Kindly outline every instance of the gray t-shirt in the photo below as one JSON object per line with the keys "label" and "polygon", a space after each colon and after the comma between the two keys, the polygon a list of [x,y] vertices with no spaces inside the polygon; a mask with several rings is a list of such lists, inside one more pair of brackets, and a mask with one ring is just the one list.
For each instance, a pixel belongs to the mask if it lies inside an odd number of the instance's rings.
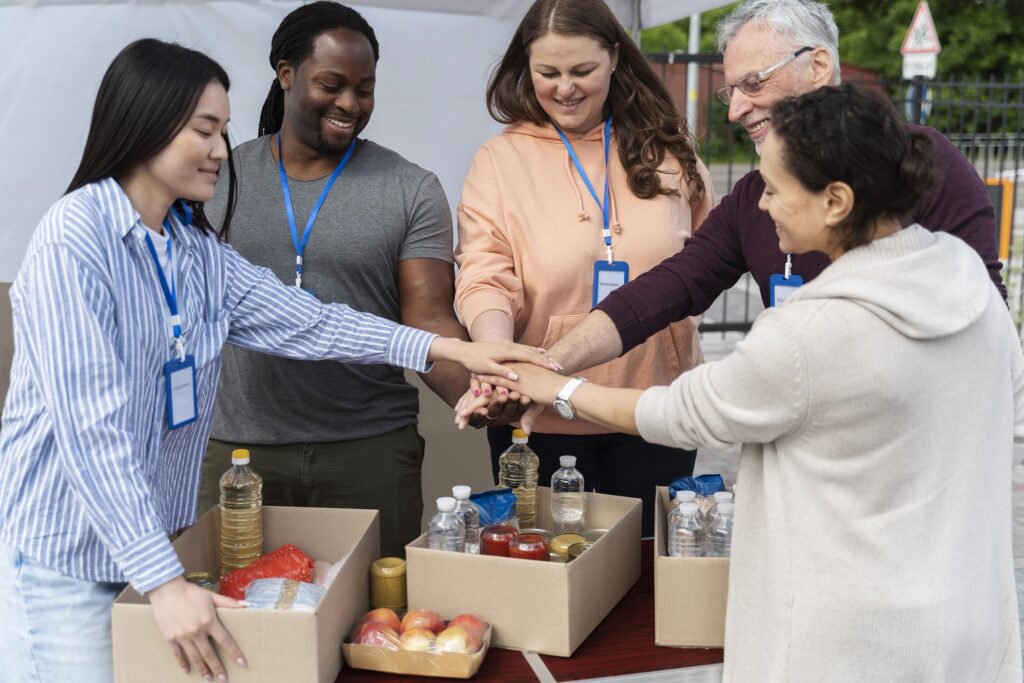
{"label": "gray t-shirt", "polygon": [[[339,302],[398,322],[400,318],[397,278],[398,262],[410,258],[433,258],[452,262],[452,227],[450,210],[443,190],[436,176],[369,140],[360,147],[336,181],[318,214],[303,259],[303,288],[312,290],[324,302]],[[379,435],[417,422],[418,392],[405,381],[402,370],[386,365],[349,365],[331,361],[298,361],[265,355],[229,345],[224,348],[222,373],[211,436],[224,441],[260,444],[342,441]],[[230,228],[230,243],[247,260],[270,268],[285,284],[294,285],[296,255],[284,208],[278,166],[270,151],[271,135],[244,143],[233,150],[239,187],[237,204]],[[328,177],[310,181],[288,180],[299,238]],[[215,226],[223,221],[228,186],[225,163],[216,198],[207,204],[206,212]]]}

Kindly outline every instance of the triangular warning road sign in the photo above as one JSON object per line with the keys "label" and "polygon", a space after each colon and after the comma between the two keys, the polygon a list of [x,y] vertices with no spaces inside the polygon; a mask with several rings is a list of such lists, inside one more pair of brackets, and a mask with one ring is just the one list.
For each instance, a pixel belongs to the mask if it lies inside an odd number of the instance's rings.
{"label": "triangular warning road sign", "polygon": [[922,0],[919,4],[901,47],[901,54],[905,55],[912,54],[937,54],[942,50],[927,1]]}

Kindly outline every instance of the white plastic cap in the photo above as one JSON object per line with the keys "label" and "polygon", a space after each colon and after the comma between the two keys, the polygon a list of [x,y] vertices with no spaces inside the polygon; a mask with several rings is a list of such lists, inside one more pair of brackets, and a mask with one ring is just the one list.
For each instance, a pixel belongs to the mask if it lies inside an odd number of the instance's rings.
{"label": "white plastic cap", "polygon": [[449,497],[443,497],[436,499],[437,507],[440,512],[453,512],[456,507],[456,502],[455,498]]}
{"label": "white plastic cap", "polygon": [[465,500],[469,499],[471,492],[471,487],[466,485],[457,485],[452,487],[452,491],[454,498],[458,500]]}
{"label": "white plastic cap", "polygon": [[576,464],[577,460],[576,456],[570,455],[563,455],[558,458],[561,468],[574,468]]}
{"label": "white plastic cap", "polygon": [[691,503],[695,501],[696,494],[694,491],[686,490],[676,491],[675,501],[680,504],[685,503]]}
{"label": "white plastic cap", "polygon": [[528,436],[524,430],[518,428],[513,430],[512,437],[512,442],[515,444],[524,444],[528,443]]}
{"label": "white plastic cap", "polygon": [[721,502],[717,507],[718,512],[720,516],[730,516],[734,514],[735,504],[731,502]]}
{"label": "white plastic cap", "polygon": [[715,493],[714,494],[714,498],[717,504],[732,502],[733,498],[733,494],[729,492],[725,491],[720,491]]}
{"label": "white plastic cap", "polygon": [[692,502],[687,503],[683,503],[679,506],[682,514],[686,516],[690,516],[697,515],[699,509],[697,504]]}
{"label": "white plastic cap", "polygon": [[233,465],[247,465],[250,461],[250,453],[248,449],[236,449],[232,451],[231,457]]}

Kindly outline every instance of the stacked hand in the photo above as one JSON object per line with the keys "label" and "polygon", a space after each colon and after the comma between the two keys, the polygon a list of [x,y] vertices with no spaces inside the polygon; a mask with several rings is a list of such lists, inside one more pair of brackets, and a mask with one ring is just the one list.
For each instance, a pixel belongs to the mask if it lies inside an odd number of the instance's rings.
{"label": "stacked hand", "polygon": [[505,363],[503,375],[475,375],[470,388],[457,404],[455,422],[459,429],[463,429],[474,416],[485,416],[496,415],[495,407],[512,403],[525,408],[519,419],[521,427],[529,434],[533,422],[546,405],[550,405],[567,379],[550,368],[561,369],[560,363],[547,356],[547,364]]}

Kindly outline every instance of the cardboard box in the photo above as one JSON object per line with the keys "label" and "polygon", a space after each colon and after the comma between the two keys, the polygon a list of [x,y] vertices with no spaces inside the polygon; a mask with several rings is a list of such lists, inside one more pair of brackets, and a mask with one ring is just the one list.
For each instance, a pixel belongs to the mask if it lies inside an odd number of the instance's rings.
{"label": "cardboard box", "polygon": [[377,646],[359,645],[348,642],[343,643],[342,648],[346,662],[353,668],[400,674],[467,679],[476,674],[482,664],[490,644],[492,628],[488,627],[480,650],[469,655],[447,652],[438,653],[400,650],[396,651]]}
{"label": "cardboard box", "polygon": [[[587,527],[610,529],[589,549],[569,564],[448,552],[426,548],[426,534],[406,546],[409,607],[425,608],[448,614],[472,613],[492,624],[494,646],[532,651],[559,656],[570,656],[636,582],[640,572],[641,500],[587,492]],[[550,489],[538,488],[538,527],[551,529]]]}
{"label": "cardboard box", "polygon": [[660,646],[719,648],[724,646],[725,618],[728,584],[729,558],[691,558],[669,557],[667,553],[667,515],[671,506],[667,487],[657,487],[657,505],[654,516],[655,532],[654,555],[655,619],[655,643]]}
{"label": "cardboard box", "polygon": [[[263,507],[264,550],[271,550],[290,542],[315,559],[344,564],[315,612],[276,610],[217,609],[219,619],[244,652],[249,667],[244,669],[220,653],[232,683],[333,683],[342,669],[341,644],[358,618],[368,610],[369,566],[379,555],[379,518],[376,510]],[[115,680],[121,683],[181,683],[198,680],[182,672],[158,629],[149,602],[129,587],[114,601],[112,621]],[[215,570],[219,567],[219,508],[212,509],[173,543],[186,571]]]}

